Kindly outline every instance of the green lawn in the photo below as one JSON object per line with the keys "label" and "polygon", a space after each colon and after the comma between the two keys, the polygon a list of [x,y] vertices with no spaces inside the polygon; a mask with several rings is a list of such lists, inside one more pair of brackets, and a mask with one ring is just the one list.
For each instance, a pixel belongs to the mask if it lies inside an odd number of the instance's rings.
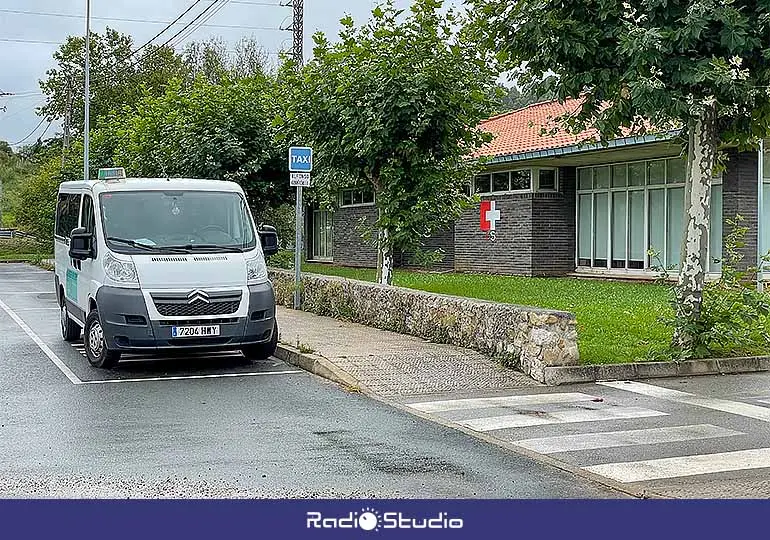
{"label": "green lawn", "polygon": [[[645,360],[651,345],[660,346],[670,341],[671,330],[658,321],[659,314],[669,311],[665,288],[657,284],[559,278],[535,278],[465,274],[441,274],[395,271],[394,285],[427,291],[573,312],[577,317],[580,355],[582,363],[616,363]],[[304,271],[369,281],[375,281],[375,271],[371,269],[354,269],[307,263],[304,267]]]}

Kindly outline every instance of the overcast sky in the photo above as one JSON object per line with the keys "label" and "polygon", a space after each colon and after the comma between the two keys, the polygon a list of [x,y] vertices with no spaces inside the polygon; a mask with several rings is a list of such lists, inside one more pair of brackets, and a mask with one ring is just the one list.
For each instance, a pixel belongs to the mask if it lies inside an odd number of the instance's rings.
{"label": "overcast sky", "polygon": [[[40,92],[38,82],[53,64],[52,54],[68,35],[84,35],[86,0],[0,0],[0,92]],[[278,7],[282,0],[232,0],[188,40],[198,41],[219,35],[228,42],[236,42],[243,37],[256,37],[271,54],[291,47],[291,33],[277,29],[290,26],[292,11],[290,7]],[[135,44],[142,44],[159,32],[165,25],[146,21],[170,22],[193,4],[193,0],[92,0],[92,31],[103,32],[107,25],[134,37]],[[366,21],[377,0],[305,0],[305,59],[312,54],[312,34],[319,30],[336,37],[339,27],[339,19],[350,13],[358,23]],[[15,143],[29,134],[41,120],[35,113],[35,107],[42,103],[42,94],[0,99],[0,139]],[[182,22],[191,20],[210,0],[204,0]],[[62,17],[15,13],[9,11],[19,11],[66,15]],[[185,25],[179,24],[175,31],[165,34],[162,43]],[[28,142],[33,141],[46,129],[44,124]],[[396,0],[400,7],[411,5],[411,0]],[[142,20],[138,22],[114,20],[106,21],[101,18]],[[223,28],[210,25],[238,26],[251,28]],[[49,133],[56,131],[59,126],[53,125]]]}

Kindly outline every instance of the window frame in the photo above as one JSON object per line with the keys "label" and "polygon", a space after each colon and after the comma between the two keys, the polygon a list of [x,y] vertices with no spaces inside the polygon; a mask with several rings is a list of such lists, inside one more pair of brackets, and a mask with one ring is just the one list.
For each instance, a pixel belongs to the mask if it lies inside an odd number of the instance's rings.
{"label": "window frame", "polygon": [[[650,238],[650,193],[656,190],[663,190],[664,198],[665,219],[663,236],[664,244],[659,247],[665,266],[669,266],[668,256],[669,214],[669,190],[685,187],[684,181],[669,183],[669,162],[674,159],[679,159],[676,155],[658,158],[612,162],[580,167],[576,167],[576,208],[575,213],[576,239],[580,238],[580,195],[590,195],[591,209],[591,255],[590,259],[581,258],[579,241],[575,247],[575,268],[585,270],[598,270],[614,272],[626,272],[630,271],[651,273],[655,271],[651,268],[653,262],[648,254]],[[629,266],[639,260],[631,258],[631,243],[629,222],[631,218],[631,194],[634,190],[644,192],[644,221],[643,225],[645,250],[642,269]],[[606,265],[594,266],[596,250],[595,244],[596,238],[595,222],[596,208],[596,194],[608,193],[608,220],[607,227],[608,233]],[[625,257],[623,266],[616,266],[615,262],[620,260],[613,257],[612,240],[614,203],[613,201],[614,193],[625,193]],[[596,188],[594,169],[608,167],[610,172],[609,188]],[[652,162],[663,162],[663,183],[651,184],[649,173]],[[626,166],[626,186],[613,187],[612,173],[615,167]],[[641,164],[644,174],[644,181],[642,185],[631,185],[631,165]],[[580,189],[580,181],[581,171],[590,170],[591,189]],[[712,185],[721,185],[723,181],[723,172],[712,178]],[[712,260],[709,238],[709,247],[707,253],[708,261]],[[591,265],[579,264],[584,260],[591,260]]]}
{"label": "window frame", "polygon": [[[516,167],[508,169],[489,171],[475,175],[472,180],[471,187],[471,195],[476,195],[485,196],[524,193],[534,193],[538,192],[555,193],[559,192],[560,182],[559,167]],[[529,171],[529,188],[512,189],[512,173],[521,171]],[[540,170],[553,170],[555,178],[554,181],[555,185],[553,189],[548,189],[540,188],[540,180],[539,176]],[[502,173],[508,174],[508,189],[504,190],[494,190],[493,175]],[[482,177],[486,177],[488,187],[488,191],[479,191],[477,188],[477,180]]]}
{"label": "window frame", "polygon": [[[339,208],[346,208],[367,207],[375,205],[375,194],[373,190],[366,188],[345,188],[340,190],[339,195]],[[351,193],[351,203],[347,205],[344,201],[346,193]],[[356,195],[361,195],[361,202],[359,203],[355,202],[356,198]],[[365,198],[366,194],[371,194],[371,201],[366,201]]]}
{"label": "window frame", "polygon": [[[80,222],[83,202],[83,192],[60,192],[57,197],[57,200],[55,212],[54,237],[56,239],[67,241],[71,238],[71,231],[80,226]],[[77,199],[77,212],[75,215],[75,227],[69,230],[64,232],[64,234],[60,234],[59,229],[60,227],[62,214],[60,212],[61,205],[64,198],[72,198],[73,200]]]}

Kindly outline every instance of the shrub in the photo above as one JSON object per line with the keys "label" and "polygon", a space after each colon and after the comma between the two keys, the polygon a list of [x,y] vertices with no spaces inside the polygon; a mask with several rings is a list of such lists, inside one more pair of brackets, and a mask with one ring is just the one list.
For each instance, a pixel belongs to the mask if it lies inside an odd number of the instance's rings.
{"label": "shrub", "polygon": [[0,239],[0,257],[7,259],[17,256],[28,256],[35,255],[41,257],[51,255],[50,245],[30,238],[15,237],[11,239]]}
{"label": "shrub", "polygon": [[275,208],[267,208],[255,215],[256,220],[258,225],[262,224],[274,226],[278,234],[279,247],[285,249],[292,249],[295,241],[295,210],[293,205],[285,204]]}
{"label": "shrub", "polygon": [[267,259],[268,266],[276,268],[287,269],[294,269],[294,252],[290,250],[280,250],[277,254],[272,256]]}
{"label": "shrub", "polygon": [[[703,358],[724,355],[741,355],[764,354],[770,349],[770,297],[756,289],[757,267],[750,267],[739,271],[743,255],[739,250],[745,246],[744,239],[748,229],[739,224],[744,220],[740,215],[733,220],[726,220],[732,231],[724,238],[723,247],[722,270],[719,278],[713,281],[707,281],[704,287],[700,318],[694,322],[677,319],[676,301],[678,285],[669,286],[674,315],[661,318],[663,322],[675,328],[687,323],[687,332],[695,338],[685,347],[672,344],[662,353],[665,357],[678,359]],[[661,279],[668,279],[668,273],[665,269],[661,271]],[[764,257],[766,262],[770,262],[770,253]]]}
{"label": "shrub", "polygon": [[14,212],[18,228],[35,236],[47,246],[52,246],[55,221],[55,215],[56,199],[61,176],[61,170],[60,165],[55,159],[43,166],[37,174],[29,178],[16,192]]}

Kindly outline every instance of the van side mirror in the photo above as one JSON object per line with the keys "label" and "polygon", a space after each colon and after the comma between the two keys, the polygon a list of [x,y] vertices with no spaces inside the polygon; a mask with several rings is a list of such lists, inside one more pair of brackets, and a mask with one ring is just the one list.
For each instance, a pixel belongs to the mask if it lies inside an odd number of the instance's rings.
{"label": "van side mirror", "polygon": [[258,232],[265,257],[269,257],[278,253],[279,249],[279,244],[277,231],[274,227],[267,225],[260,226],[259,232]]}
{"label": "van side mirror", "polygon": [[80,261],[95,258],[94,239],[94,234],[89,232],[84,228],[77,228],[72,231],[70,237],[69,254],[70,258]]}

